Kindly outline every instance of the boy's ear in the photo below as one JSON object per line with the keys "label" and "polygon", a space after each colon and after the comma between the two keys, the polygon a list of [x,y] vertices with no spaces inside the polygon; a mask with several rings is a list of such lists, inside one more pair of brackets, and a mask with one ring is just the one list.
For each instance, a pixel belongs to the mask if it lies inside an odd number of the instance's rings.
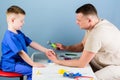
{"label": "boy's ear", "polygon": [[14,22],[15,18],[13,16],[11,19],[11,22]]}
{"label": "boy's ear", "polygon": [[9,22],[13,23],[15,19],[15,16],[11,14],[7,14],[7,22]]}

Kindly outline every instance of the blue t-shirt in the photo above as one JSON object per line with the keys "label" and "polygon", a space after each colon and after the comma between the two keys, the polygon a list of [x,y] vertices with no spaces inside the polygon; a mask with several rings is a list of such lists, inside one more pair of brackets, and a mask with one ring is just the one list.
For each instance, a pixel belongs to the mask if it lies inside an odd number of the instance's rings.
{"label": "blue t-shirt", "polygon": [[1,46],[2,46],[2,53],[1,62],[1,66],[2,70],[7,71],[14,71],[15,69],[14,70],[16,63],[28,64],[19,56],[18,52],[19,53],[22,49],[23,50],[27,53],[27,46],[29,46],[29,45],[32,41],[32,40],[25,36],[22,32],[18,30],[18,32],[17,30],[18,34],[12,32],[8,30],[5,32],[4,38],[3,38]]}

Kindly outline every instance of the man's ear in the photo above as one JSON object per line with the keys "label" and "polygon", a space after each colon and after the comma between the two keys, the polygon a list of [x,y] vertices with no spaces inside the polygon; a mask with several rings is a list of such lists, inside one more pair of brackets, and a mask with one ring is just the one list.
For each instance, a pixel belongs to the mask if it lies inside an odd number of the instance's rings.
{"label": "man's ear", "polygon": [[92,18],[94,17],[90,16],[88,17],[88,21],[91,25],[93,21]]}
{"label": "man's ear", "polygon": [[91,22],[91,19],[87,20],[90,22]]}
{"label": "man's ear", "polygon": [[87,15],[88,21],[89,22],[93,21],[90,19],[93,18],[89,15],[88,17]]}

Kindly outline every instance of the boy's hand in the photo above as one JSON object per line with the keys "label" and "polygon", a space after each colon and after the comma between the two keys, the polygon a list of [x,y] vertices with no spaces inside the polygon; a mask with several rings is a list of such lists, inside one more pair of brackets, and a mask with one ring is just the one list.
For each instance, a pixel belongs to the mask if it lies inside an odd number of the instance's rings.
{"label": "boy's hand", "polygon": [[45,53],[46,55],[50,53],[54,54],[55,55],[57,54],[51,49],[47,49]]}
{"label": "boy's hand", "polygon": [[45,65],[35,62],[33,63],[33,67],[37,67],[40,68],[41,67],[45,67]]}

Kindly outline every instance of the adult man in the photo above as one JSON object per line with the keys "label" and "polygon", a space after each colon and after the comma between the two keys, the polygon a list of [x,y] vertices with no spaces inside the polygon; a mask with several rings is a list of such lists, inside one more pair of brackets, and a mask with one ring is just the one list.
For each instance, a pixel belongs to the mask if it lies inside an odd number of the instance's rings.
{"label": "adult man", "polygon": [[54,62],[61,65],[75,67],[84,67],[91,62],[94,66],[94,67],[98,69],[95,73],[98,79],[99,80],[119,80],[120,78],[120,32],[113,24],[108,21],[104,19],[99,19],[98,15],[97,14],[96,8],[91,4],[86,4],[80,7],[76,10],[76,15],[77,23],[80,27],[82,29],[86,30],[86,33],[84,38],[81,43],[75,45],[69,46],[65,46],[59,43],[56,44],[57,48],[58,48],[61,50],[74,51],[78,52],[82,51],[82,54],[80,58],[75,60],[58,60],[55,55],[51,54],[51,52],[48,56],[50,60],[51,59]]}

